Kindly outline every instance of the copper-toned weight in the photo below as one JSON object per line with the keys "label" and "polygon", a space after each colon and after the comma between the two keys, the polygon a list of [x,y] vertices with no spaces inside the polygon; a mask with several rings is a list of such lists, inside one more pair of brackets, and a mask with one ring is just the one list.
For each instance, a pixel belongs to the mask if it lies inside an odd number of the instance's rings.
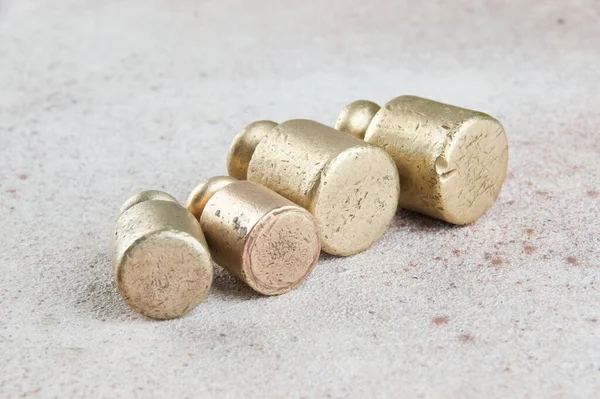
{"label": "copper-toned weight", "polygon": [[396,211],[400,187],[398,173],[391,157],[380,148],[316,122],[308,120],[292,120],[279,124],[269,121],[253,122],[235,137],[228,158],[228,171],[231,176],[256,182],[269,188],[311,212],[317,221],[320,230],[323,250],[331,254],[347,256],[363,251],[374,243],[383,233],[390,223]]}
{"label": "copper-toned weight", "polygon": [[374,103],[362,100],[348,105],[340,114],[335,128],[382,147],[392,156],[399,170],[401,189],[399,207],[419,212],[452,223],[461,225],[473,222],[486,212],[497,199],[507,173],[508,155],[508,144],[504,129],[500,122],[486,114],[413,96],[400,96],[389,102],[381,109]]}
{"label": "copper-toned weight", "polygon": [[303,282],[312,271],[318,260],[320,252],[320,240],[316,222],[310,213],[276,193],[255,183],[247,181],[239,181],[231,177],[214,177],[199,185],[191,194],[188,201],[188,209],[198,219],[206,237],[210,250],[215,262],[248,284],[251,288],[265,295],[283,294],[295,288]]}
{"label": "copper-toned weight", "polygon": [[111,250],[116,267],[116,278],[118,290],[125,302],[135,310],[147,316],[160,319],[168,319],[184,315],[190,311],[206,298],[213,279],[213,265],[204,236],[194,216],[169,195],[159,191],[144,191],[132,197],[122,206],[111,241]]}

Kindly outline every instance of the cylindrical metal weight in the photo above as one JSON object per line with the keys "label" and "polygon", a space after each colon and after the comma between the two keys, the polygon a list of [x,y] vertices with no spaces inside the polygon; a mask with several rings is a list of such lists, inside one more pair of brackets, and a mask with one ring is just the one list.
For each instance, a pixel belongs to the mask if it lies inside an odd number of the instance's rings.
{"label": "cylindrical metal weight", "polygon": [[[401,184],[399,206],[459,225],[472,223],[487,211],[497,199],[507,173],[508,157],[508,145],[505,131],[500,122],[486,114],[414,96],[399,96],[377,111],[370,123],[364,124],[365,101],[358,101],[347,106],[342,112],[336,124],[339,129],[354,135],[364,134],[364,141],[383,147],[392,157],[398,168]],[[369,102],[369,110],[375,110],[377,106]]]}
{"label": "cylindrical metal weight", "polygon": [[192,193],[188,201],[188,208],[198,219],[206,237],[212,255],[215,262],[245,282],[256,291],[266,295],[282,294],[295,288],[303,282],[312,271],[318,260],[320,252],[320,240],[316,222],[310,213],[271,190],[250,181],[239,181],[231,177],[216,177],[208,180],[197,187]]}
{"label": "cylindrical metal weight", "polygon": [[207,295],[212,282],[213,272],[212,262],[204,236],[196,219],[171,196],[159,191],[145,191],[130,198],[121,209],[111,241],[111,249],[116,268],[116,278],[118,291],[127,304],[137,311],[147,316],[160,319],[168,319],[186,314],[198,305]]}
{"label": "cylindrical metal weight", "polygon": [[[342,133],[332,128],[310,120],[291,120],[275,126],[267,132],[268,125],[255,123],[250,125],[237,136],[230,150],[228,168],[231,175],[241,175],[242,157],[235,154],[252,154],[247,165],[247,179],[267,187],[311,212],[317,221],[321,234],[323,250],[331,254],[347,256],[363,251],[378,239],[389,225],[395,213],[400,189],[397,170],[391,157],[379,147]],[[260,139],[255,141],[255,130],[260,130]]]}

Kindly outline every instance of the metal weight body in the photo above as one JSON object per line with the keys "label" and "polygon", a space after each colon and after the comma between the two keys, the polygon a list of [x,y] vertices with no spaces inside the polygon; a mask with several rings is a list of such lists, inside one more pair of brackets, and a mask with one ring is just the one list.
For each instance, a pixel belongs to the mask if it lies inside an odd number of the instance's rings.
{"label": "metal weight body", "polygon": [[212,282],[213,274],[213,266],[206,241],[198,223],[193,216],[171,196],[159,191],[145,191],[131,197],[123,206],[116,223],[111,242],[111,250],[116,270],[116,279],[118,291],[126,303],[135,310],[149,317],[161,319],[168,319],[182,316],[193,309],[207,297]]}
{"label": "metal weight body", "polygon": [[320,253],[320,239],[316,222],[309,212],[267,188],[249,181],[239,181],[231,177],[214,177],[199,185],[191,194],[188,201],[188,208],[199,221],[208,243],[214,261],[258,292],[267,295],[276,295],[285,293],[297,287],[310,275],[318,260]]}
{"label": "metal weight body", "polygon": [[508,159],[508,144],[505,130],[499,121],[486,114],[414,96],[400,96],[390,101],[381,108],[374,103],[362,100],[349,104],[341,113],[334,127],[357,137],[363,137],[365,141],[380,146],[391,155],[398,168],[401,184],[399,207],[414,211],[458,225],[472,223],[485,213],[493,204],[498,197],[507,173]]}
{"label": "metal weight body", "polygon": [[321,235],[323,251],[336,255],[346,256],[358,253],[370,247],[384,232],[389,225],[396,211],[400,188],[397,169],[391,157],[379,147],[342,133],[325,125],[309,120],[292,120],[279,124],[269,121],[261,121],[250,124],[236,136],[230,149],[228,160],[228,174],[239,179],[247,179],[265,186],[309,211],[316,219]]}

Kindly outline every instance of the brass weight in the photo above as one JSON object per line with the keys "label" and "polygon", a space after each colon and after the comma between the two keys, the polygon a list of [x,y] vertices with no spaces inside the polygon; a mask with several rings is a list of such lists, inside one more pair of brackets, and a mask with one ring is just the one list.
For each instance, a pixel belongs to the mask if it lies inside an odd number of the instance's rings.
{"label": "brass weight", "polygon": [[314,215],[320,230],[323,250],[332,254],[346,256],[361,252],[373,244],[383,233],[390,223],[396,211],[400,188],[397,170],[391,157],[379,147],[350,136],[325,125],[309,120],[292,120],[279,124],[269,121],[261,121],[250,124],[236,136],[231,146],[228,157],[228,173],[238,179],[247,179],[265,186],[304,208]]}
{"label": "brass weight", "polygon": [[419,212],[455,224],[461,225],[474,222],[492,206],[499,194],[507,173],[508,155],[508,143],[504,128],[497,120],[486,114],[414,96],[400,96],[390,101],[382,108],[373,102],[361,100],[350,104],[342,111],[334,127],[383,148],[391,155],[398,168],[401,184],[399,207]]}
{"label": "brass weight", "polygon": [[194,216],[169,195],[159,191],[145,191],[133,196],[122,206],[111,241],[111,250],[115,264],[117,288],[124,301],[135,310],[147,316],[160,319],[168,319],[182,316],[190,311],[206,298],[213,279],[213,265],[204,236]]}
{"label": "brass weight", "polygon": [[307,278],[317,263],[320,253],[320,240],[316,222],[309,212],[274,192],[253,182],[237,180],[231,177],[214,177],[199,185],[190,195],[188,202],[188,210],[198,219],[206,237],[211,253],[215,262],[245,282],[256,291],[266,295],[282,294],[295,288]]}

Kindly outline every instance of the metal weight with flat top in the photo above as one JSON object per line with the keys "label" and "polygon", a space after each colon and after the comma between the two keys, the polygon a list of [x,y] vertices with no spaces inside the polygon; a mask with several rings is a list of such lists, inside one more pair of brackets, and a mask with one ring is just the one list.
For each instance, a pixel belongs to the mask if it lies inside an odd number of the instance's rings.
{"label": "metal weight with flat top", "polygon": [[308,120],[291,120],[280,124],[268,121],[256,122],[247,126],[234,140],[228,158],[228,168],[230,175],[247,179],[265,186],[304,208],[314,215],[320,230],[323,250],[332,254],[346,256],[360,252],[371,246],[383,233],[389,225],[396,211],[400,188],[397,170],[391,157],[380,148],[316,122]]}
{"label": "metal weight with flat top", "polygon": [[267,188],[249,181],[239,181],[231,177],[213,177],[198,186],[191,194],[188,201],[188,208],[199,221],[204,232],[212,255],[215,262],[236,276],[258,292],[267,295],[283,294],[297,287],[310,275],[318,260],[320,253],[320,240],[316,222],[309,212]]}
{"label": "metal weight with flat top", "polygon": [[171,196],[159,191],[144,191],[132,197],[122,206],[111,241],[111,250],[115,264],[118,291],[126,303],[135,310],[147,316],[160,319],[168,319],[182,316],[193,309],[206,298],[213,279],[213,265],[204,236],[196,219]]}
{"label": "metal weight with flat top", "polygon": [[[398,168],[402,188],[400,193],[399,207],[425,214],[458,225],[472,223],[487,211],[497,199],[507,173],[508,157],[508,143],[504,128],[497,120],[486,114],[414,96],[399,96],[374,113],[378,105],[361,100],[349,105],[341,112],[335,127],[352,135],[364,136],[365,141],[380,146],[391,155]],[[370,123],[365,121],[365,114],[373,115]]]}

